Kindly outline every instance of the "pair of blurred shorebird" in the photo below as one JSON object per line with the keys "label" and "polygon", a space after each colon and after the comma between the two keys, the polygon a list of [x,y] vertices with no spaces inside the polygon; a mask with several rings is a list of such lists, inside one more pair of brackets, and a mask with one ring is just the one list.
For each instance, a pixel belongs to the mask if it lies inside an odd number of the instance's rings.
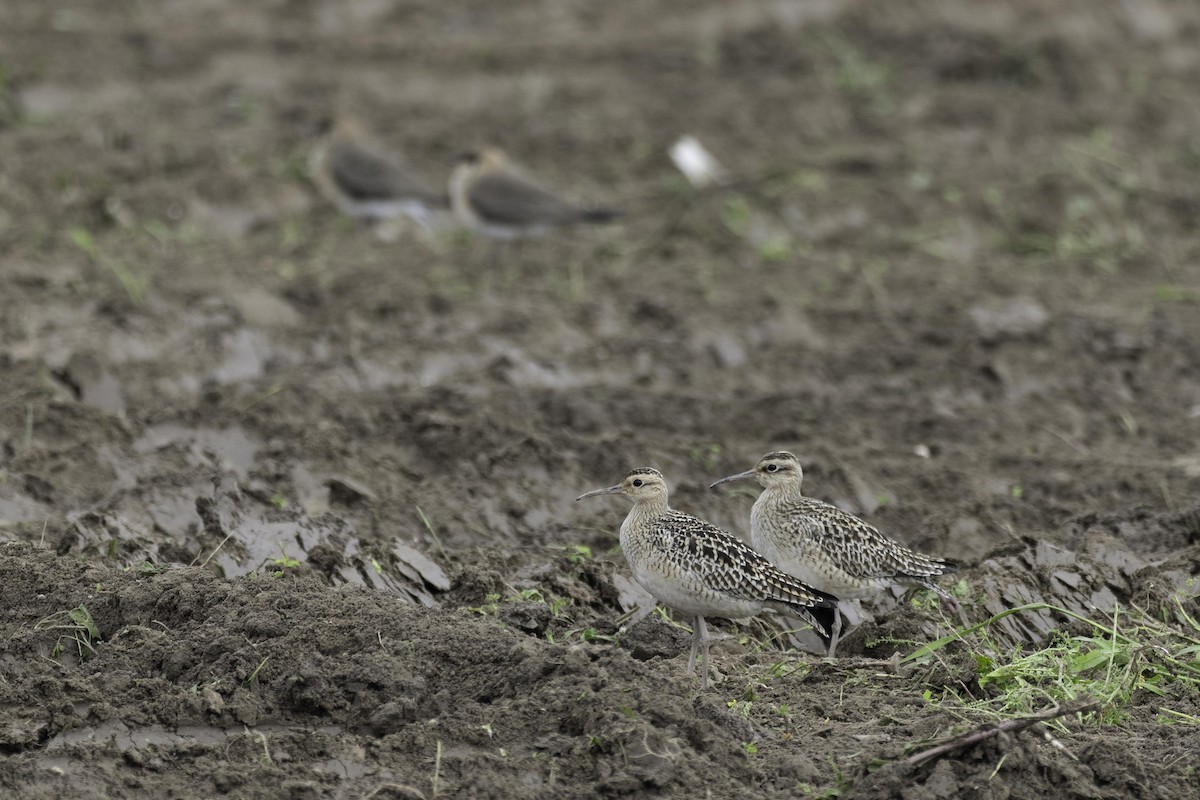
{"label": "pair of blurred shorebird", "polygon": [[755,479],[763,490],[753,506],[750,523],[751,545],[715,525],[669,507],[665,479],[656,469],[634,468],[617,485],[583,494],[578,499],[608,494],[624,494],[634,505],[620,528],[620,544],[635,579],[658,600],[693,619],[693,642],[687,670],[692,673],[698,654],[703,653],[702,687],[708,687],[709,643],[705,616],[734,619],[755,616],[768,608],[797,616],[812,626],[833,656],[843,626],[838,601],[871,598],[893,585],[931,589],[957,610],[956,602],[935,580],[955,568],[951,561],[914,552],[862,520],[830,504],[802,495],[803,468],[794,454],[782,450],[763,456],[753,469],[717,480],[709,488],[733,481]]}
{"label": "pair of blurred shorebird", "polygon": [[524,174],[499,149],[491,147],[465,152],[458,158],[445,189],[436,188],[394,152],[377,144],[356,120],[342,118],[312,152],[309,169],[320,191],[346,215],[371,221],[409,217],[428,229],[440,227],[449,219],[494,240],[510,240],[543,234],[552,229],[583,223],[602,223],[614,219],[619,213],[610,208],[584,206],[571,203]]}

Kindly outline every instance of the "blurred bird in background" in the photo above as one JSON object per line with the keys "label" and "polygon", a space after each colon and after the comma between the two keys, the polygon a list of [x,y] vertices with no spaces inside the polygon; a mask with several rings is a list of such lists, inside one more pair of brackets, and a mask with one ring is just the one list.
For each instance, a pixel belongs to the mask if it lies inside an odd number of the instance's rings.
{"label": "blurred bird in background", "polygon": [[450,203],[455,217],[463,225],[493,239],[508,240],[540,235],[554,228],[581,223],[603,223],[614,219],[620,213],[610,208],[578,206],[563,199],[526,177],[511,165],[505,154],[497,148],[489,147],[463,154],[451,176],[449,184]]}
{"label": "blurred bird in background", "polygon": [[357,120],[343,117],[337,121],[328,135],[314,148],[309,161],[310,174],[322,194],[348,216],[371,221],[409,217],[428,229],[440,227],[439,219],[448,215],[449,204],[446,194],[431,187],[398,155],[384,149],[374,142]]}

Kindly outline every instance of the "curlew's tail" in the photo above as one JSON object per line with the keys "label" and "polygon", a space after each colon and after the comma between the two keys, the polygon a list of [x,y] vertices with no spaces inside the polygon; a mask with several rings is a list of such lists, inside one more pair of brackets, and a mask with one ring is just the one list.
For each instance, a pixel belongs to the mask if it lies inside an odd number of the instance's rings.
{"label": "curlew's tail", "polygon": [[827,648],[832,640],[832,634],[837,616],[840,612],[835,602],[831,607],[815,607],[808,610],[807,616],[814,629],[822,641]]}
{"label": "curlew's tail", "polygon": [[940,574],[947,574],[960,570],[960,564],[956,561],[950,559],[930,557],[930,561],[935,565],[941,568]]}
{"label": "curlew's tail", "polygon": [[805,586],[806,590],[817,598],[812,602],[800,602],[776,599],[768,602],[768,606],[783,613],[798,616],[811,624],[818,635],[827,645],[831,639],[831,633],[839,611],[837,598],[831,595]]}

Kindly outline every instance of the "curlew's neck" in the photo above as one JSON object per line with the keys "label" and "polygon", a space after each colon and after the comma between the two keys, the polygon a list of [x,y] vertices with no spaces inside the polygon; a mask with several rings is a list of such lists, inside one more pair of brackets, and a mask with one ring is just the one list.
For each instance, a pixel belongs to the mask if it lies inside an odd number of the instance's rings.
{"label": "curlew's neck", "polygon": [[771,503],[794,500],[803,497],[802,486],[802,481],[798,480],[791,480],[784,482],[777,482],[764,489],[761,499]]}
{"label": "curlew's neck", "polygon": [[653,529],[655,525],[660,519],[668,514],[670,510],[666,499],[642,500],[634,503],[623,523],[620,531],[622,547],[628,551],[632,544],[632,539],[637,539]]}
{"label": "curlew's neck", "polygon": [[664,496],[652,498],[640,499],[634,503],[630,511],[630,516],[636,516],[640,518],[660,517],[669,511],[668,499]]}

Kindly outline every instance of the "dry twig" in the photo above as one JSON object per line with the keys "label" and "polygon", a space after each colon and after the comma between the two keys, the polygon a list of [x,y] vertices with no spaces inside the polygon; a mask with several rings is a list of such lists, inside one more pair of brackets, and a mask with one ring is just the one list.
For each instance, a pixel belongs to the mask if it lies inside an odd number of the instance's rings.
{"label": "dry twig", "polygon": [[951,752],[969,747],[1005,732],[1017,732],[1046,721],[1073,714],[1096,710],[1100,705],[1098,701],[1090,698],[1084,698],[1077,702],[1067,705],[1061,705],[1033,714],[1008,720],[998,724],[987,723],[936,746],[910,756],[905,761],[911,765],[918,765]]}

